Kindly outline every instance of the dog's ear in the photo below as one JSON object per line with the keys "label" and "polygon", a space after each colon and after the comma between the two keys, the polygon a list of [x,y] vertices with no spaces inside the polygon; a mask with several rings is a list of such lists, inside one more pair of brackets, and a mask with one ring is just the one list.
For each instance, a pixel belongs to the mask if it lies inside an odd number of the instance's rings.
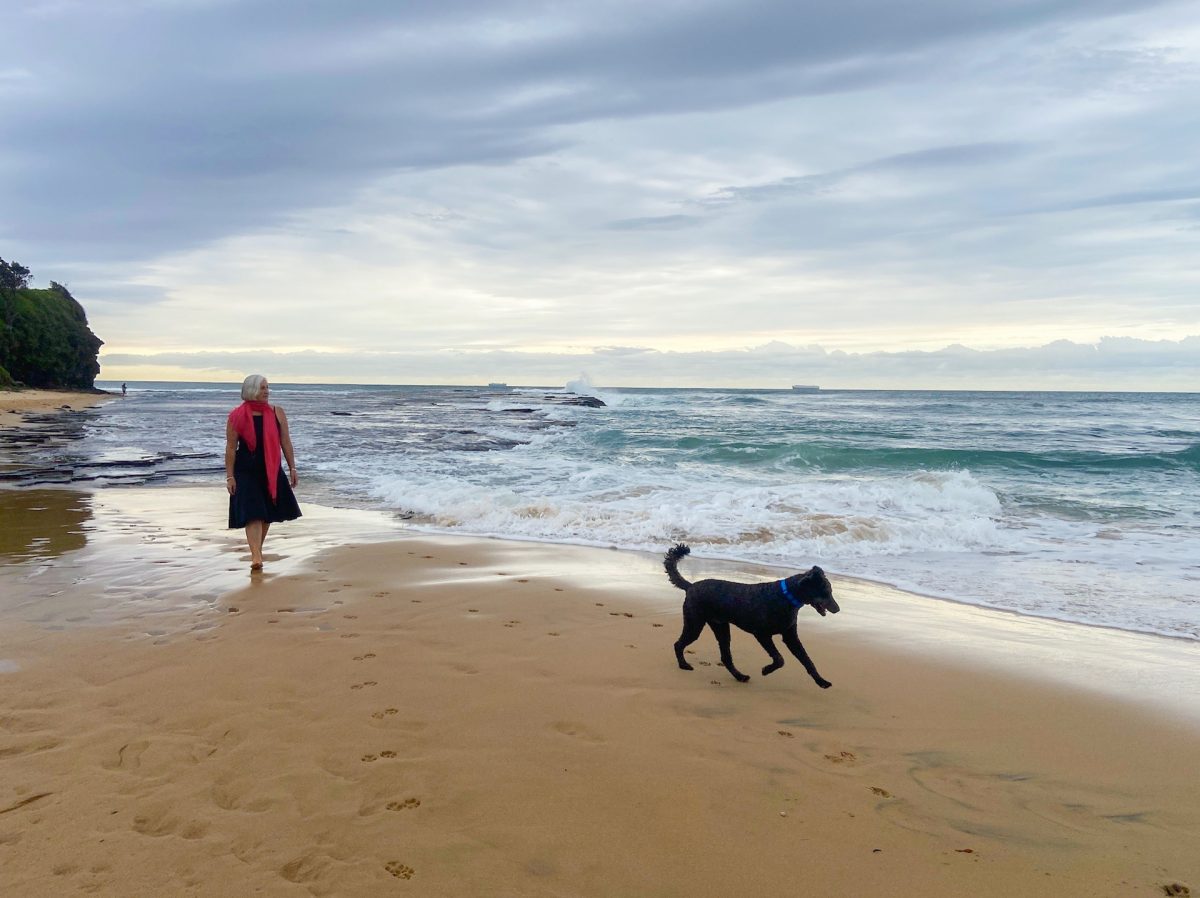
{"label": "dog's ear", "polygon": [[811,574],[821,577],[825,577],[825,573],[821,567],[814,565],[810,570]]}

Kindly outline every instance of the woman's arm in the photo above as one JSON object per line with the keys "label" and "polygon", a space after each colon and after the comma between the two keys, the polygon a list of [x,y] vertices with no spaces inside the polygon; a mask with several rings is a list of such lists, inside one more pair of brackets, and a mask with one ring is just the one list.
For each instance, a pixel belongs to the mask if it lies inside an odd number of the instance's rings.
{"label": "woman's arm", "polygon": [[291,486],[295,487],[298,481],[298,477],[293,448],[286,414],[283,408],[279,406],[275,406],[276,413],[279,424],[281,448],[289,468],[289,481]]}
{"label": "woman's arm", "polygon": [[231,422],[227,420],[226,431],[225,464],[227,490],[231,496],[236,492],[236,482],[233,474],[234,470],[234,460],[236,452],[237,437]]}

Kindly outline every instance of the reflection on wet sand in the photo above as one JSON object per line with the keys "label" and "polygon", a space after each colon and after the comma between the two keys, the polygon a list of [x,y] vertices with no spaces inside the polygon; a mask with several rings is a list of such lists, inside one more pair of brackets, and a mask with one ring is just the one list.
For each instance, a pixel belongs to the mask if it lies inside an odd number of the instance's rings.
{"label": "reflection on wet sand", "polygon": [[88,525],[92,518],[91,498],[89,494],[69,490],[39,489],[35,490],[0,490],[0,563],[51,558],[81,549],[86,545]]}
{"label": "reflection on wet sand", "polygon": [[56,489],[0,490],[0,630],[8,619],[52,629],[138,621],[148,636],[196,626],[211,626],[211,615],[224,595],[246,584],[261,585],[280,575],[299,573],[320,550],[350,542],[360,543],[395,538],[403,532],[395,518],[382,513],[304,505],[304,518],[273,528],[266,558],[267,571],[251,575],[244,531],[226,529],[227,497],[224,490],[202,487],[142,487],[82,492]]}

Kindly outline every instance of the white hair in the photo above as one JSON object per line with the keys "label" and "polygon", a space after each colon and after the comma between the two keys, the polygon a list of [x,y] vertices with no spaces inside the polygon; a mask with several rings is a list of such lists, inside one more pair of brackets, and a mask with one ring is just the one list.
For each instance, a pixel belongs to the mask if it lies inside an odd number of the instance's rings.
{"label": "white hair", "polygon": [[263,375],[255,374],[246,377],[243,382],[241,390],[241,395],[242,399],[251,401],[256,399],[261,388],[266,379]]}

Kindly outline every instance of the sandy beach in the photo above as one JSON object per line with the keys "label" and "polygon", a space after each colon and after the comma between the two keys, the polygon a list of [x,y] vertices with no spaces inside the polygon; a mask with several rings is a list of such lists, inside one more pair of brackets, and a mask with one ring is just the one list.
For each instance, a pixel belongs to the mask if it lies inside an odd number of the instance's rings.
{"label": "sandy beach", "polygon": [[23,389],[21,390],[0,390],[0,427],[12,426],[21,422],[26,414],[50,412],[68,406],[73,409],[92,407],[111,400],[113,395],[100,392],[68,391],[36,389]]}
{"label": "sandy beach", "polygon": [[[709,634],[696,644],[691,674],[673,664],[680,598],[651,556],[593,549],[405,534],[376,514],[306,507],[306,518],[272,536],[267,574],[249,579],[240,534],[220,530],[220,492],[177,488],[99,491],[7,491],[2,512],[28,535],[6,541],[0,579],[0,889],[12,895],[483,895],[690,896],[751,894],[1152,896],[1197,890],[1196,848],[1200,841],[1200,722],[1194,712],[1197,651],[1194,644],[1025,619],[906,595],[877,585],[833,579],[844,612],[836,617],[801,616],[801,636],[832,689],[820,691],[794,660],[770,677],[739,685],[721,668]],[[750,637],[735,633],[734,655],[754,672],[765,657]],[[765,571],[727,571],[689,558],[684,573],[762,579]]]}

